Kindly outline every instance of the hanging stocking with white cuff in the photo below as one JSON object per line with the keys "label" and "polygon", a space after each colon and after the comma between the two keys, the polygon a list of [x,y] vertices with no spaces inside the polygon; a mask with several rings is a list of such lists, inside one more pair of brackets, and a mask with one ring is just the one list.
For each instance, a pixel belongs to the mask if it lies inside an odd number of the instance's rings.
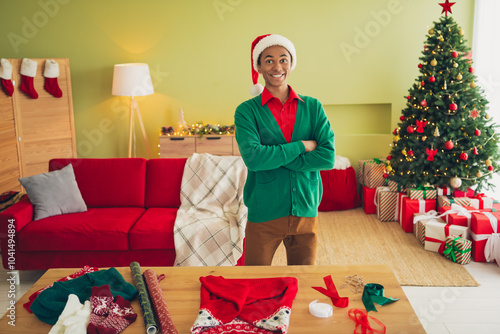
{"label": "hanging stocking with white cuff", "polygon": [[24,58],[21,65],[21,84],[20,89],[29,96],[34,99],[38,99],[38,94],[34,87],[33,80],[36,75],[37,67],[37,62],[26,58]]}
{"label": "hanging stocking with white cuff", "polygon": [[0,76],[2,84],[4,91],[10,96],[14,95],[13,94],[14,88],[12,82],[12,66],[10,62],[6,59],[2,58],[0,61]]}
{"label": "hanging stocking with white cuff", "polygon": [[58,84],[59,70],[59,64],[55,60],[51,59],[47,59],[45,62],[45,67],[44,71],[45,83],[44,88],[52,95],[57,98],[61,98],[63,94]]}

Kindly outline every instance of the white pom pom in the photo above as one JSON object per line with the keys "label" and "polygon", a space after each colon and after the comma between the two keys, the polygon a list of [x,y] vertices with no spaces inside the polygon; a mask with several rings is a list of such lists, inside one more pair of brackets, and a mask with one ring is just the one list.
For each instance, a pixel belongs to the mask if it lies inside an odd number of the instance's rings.
{"label": "white pom pom", "polygon": [[257,96],[263,92],[264,88],[261,83],[258,83],[254,85],[250,88],[250,94],[253,96]]}

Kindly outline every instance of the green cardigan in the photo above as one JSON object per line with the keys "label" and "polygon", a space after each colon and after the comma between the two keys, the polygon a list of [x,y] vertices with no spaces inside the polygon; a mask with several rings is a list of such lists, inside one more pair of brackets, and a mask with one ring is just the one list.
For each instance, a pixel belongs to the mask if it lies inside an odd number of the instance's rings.
{"label": "green cardigan", "polygon": [[[333,169],[335,159],[334,134],[329,121],[321,104],[318,100],[311,97],[299,95],[303,101],[297,100],[297,113],[291,142],[287,143],[278,124],[267,105],[262,106],[260,95],[240,104],[237,108],[235,114],[235,135],[241,155],[248,169],[248,174],[244,190],[244,202],[248,209],[248,221],[257,223],[291,215],[302,217],[315,217],[318,213],[318,209],[322,196],[322,185],[319,171]],[[314,151],[306,152],[302,140],[315,140],[318,145]]]}

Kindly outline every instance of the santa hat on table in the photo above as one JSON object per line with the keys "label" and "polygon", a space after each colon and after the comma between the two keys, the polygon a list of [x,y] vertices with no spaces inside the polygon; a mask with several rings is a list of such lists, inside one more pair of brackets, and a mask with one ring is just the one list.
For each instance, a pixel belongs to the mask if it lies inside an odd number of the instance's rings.
{"label": "santa hat on table", "polygon": [[266,48],[273,46],[281,46],[285,48],[290,53],[291,57],[291,71],[295,68],[297,60],[295,47],[291,41],[284,37],[280,35],[274,34],[266,34],[258,37],[252,42],[251,49],[251,54],[252,76],[253,85],[250,90],[251,96],[257,96],[262,93],[264,88],[258,81],[259,76],[258,67],[258,61],[261,54]]}

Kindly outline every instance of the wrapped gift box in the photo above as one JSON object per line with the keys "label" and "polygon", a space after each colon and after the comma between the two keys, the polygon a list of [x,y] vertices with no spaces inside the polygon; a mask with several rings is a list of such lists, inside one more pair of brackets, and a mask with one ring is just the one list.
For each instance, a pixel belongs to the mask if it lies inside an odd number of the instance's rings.
{"label": "wrapped gift box", "polygon": [[456,197],[473,197],[475,192],[473,189],[468,188],[466,191],[456,190],[453,191],[453,196]]}
{"label": "wrapped gift box", "polygon": [[413,214],[414,233],[418,241],[423,245],[425,244],[425,228],[426,224],[430,222],[434,222],[443,224],[447,224],[443,219],[439,217],[435,211],[431,211],[425,214],[417,213]]}
{"label": "wrapped gift box", "polygon": [[[500,266],[500,238],[498,234],[500,231],[500,212],[478,212],[472,213],[471,226],[472,252],[472,257],[475,262],[492,262],[494,259]],[[495,255],[494,249],[497,250]]]}
{"label": "wrapped gift box", "polygon": [[452,189],[450,187],[442,186],[443,187],[436,186],[437,194],[438,195],[452,195]]}
{"label": "wrapped gift box", "polygon": [[471,202],[470,198],[466,197],[453,197],[445,195],[440,195],[437,197],[438,203],[438,207],[445,206],[451,206],[452,204],[456,204],[464,207],[467,206],[471,206]]}
{"label": "wrapped gift box", "polygon": [[375,204],[377,208],[377,215],[378,219],[382,222],[386,222],[397,221],[397,208],[398,192],[394,192],[390,191],[389,187],[377,187],[376,191],[375,200]]}
{"label": "wrapped gift box", "polygon": [[425,242],[424,246],[425,250],[436,252],[439,252],[440,248],[443,250],[445,241],[447,236],[454,235],[459,236],[468,239],[468,228],[461,226],[448,224],[444,224],[437,222],[430,222],[426,224],[425,233]]}
{"label": "wrapped gift box", "polygon": [[406,192],[407,190],[407,188],[403,185],[399,183],[392,180],[388,180],[388,182],[387,186],[389,187],[390,191],[397,192]]}
{"label": "wrapped gift box", "polygon": [[368,187],[373,188],[386,185],[387,179],[383,176],[385,172],[386,164],[387,160],[381,159],[374,159],[370,160],[358,160],[358,179],[361,184]]}
{"label": "wrapped gift box", "polygon": [[377,209],[375,203],[375,198],[376,188],[371,188],[364,186],[363,185],[362,194],[362,201],[364,212],[367,214],[375,214],[377,213]]}
{"label": "wrapped gift box", "polygon": [[471,259],[471,254],[472,242],[459,236],[453,235],[449,235],[451,236],[446,237],[444,248],[443,255],[454,262],[464,265],[470,263]]}
{"label": "wrapped gift box", "polygon": [[398,203],[399,207],[399,213],[398,220],[404,231],[409,233],[413,232],[413,213],[424,213],[436,209],[436,200],[414,200],[410,199],[407,195],[401,195]]}
{"label": "wrapped gift box", "polygon": [[408,189],[408,196],[412,199],[436,199],[437,195],[437,191],[435,188],[429,187],[422,187],[421,189],[419,188],[412,188]]}
{"label": "wrapped gift box", "polygon": [[477,209],[489,209],[493,208],[494,200],[493,198],[484,196],[483,194],[477,194],[476,196],[470,197],[471,202],[471,206],[472,206]]}
{"label": "wrapped gift box", "polygon": [[473,207],[469,206],[465,207],[460,206],[456,204],[452,204],[452,206],[447,206],[439,207],[439,213],[443,215],[442,218],[448,223],[454,225],[458,225],[468,227],[470,227],[472,214],[474,212],[480,212]]}

